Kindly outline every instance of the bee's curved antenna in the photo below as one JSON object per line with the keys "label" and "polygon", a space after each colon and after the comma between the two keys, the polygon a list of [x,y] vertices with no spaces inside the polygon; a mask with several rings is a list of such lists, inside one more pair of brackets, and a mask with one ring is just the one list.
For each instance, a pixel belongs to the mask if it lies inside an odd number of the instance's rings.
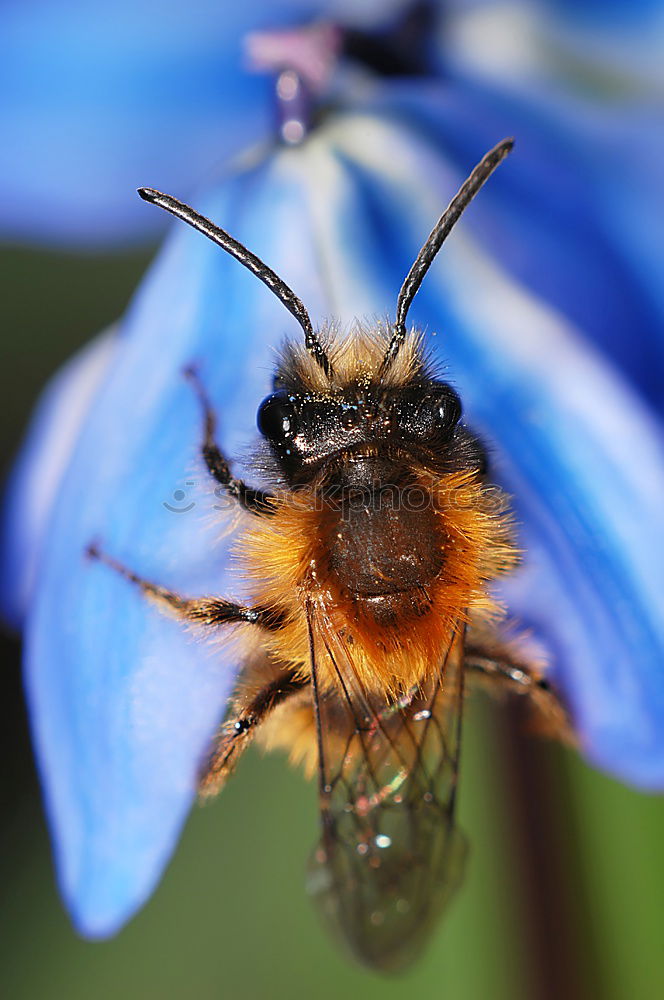
{"label": "bee's curved antenna", "polygon": [[305,334],[305,347],[327,375],[331,374],[331,366],[326,351],[316,335],[309,315],[303,303],[278,275],[255,255],[222,229],[187,205],[170,196],[151,188],[138,188],[138,194],[144,200],[160,207],[191,226],[230,254],[255,275],[274,293],[297,320]]}
{"label": "bee's curved antenna", "polygon": [[444,212],[421,249],[400,290],[397,303],[396,320],[392,336],[381,366],[380,374],[384,374],[397,355],[406,336],[406,319],[408,311],[425,275],[445,240],[463,212],[499,164],[511,150],[515,141],[507,137],[487,153],[465,181]]}

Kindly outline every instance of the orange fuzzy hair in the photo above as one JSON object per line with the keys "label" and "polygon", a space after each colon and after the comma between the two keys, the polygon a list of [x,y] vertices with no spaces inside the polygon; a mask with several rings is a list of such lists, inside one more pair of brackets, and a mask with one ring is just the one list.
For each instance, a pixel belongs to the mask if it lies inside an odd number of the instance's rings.
{"label": "orange fuzzy hair", "polygon": [[[243,533],[238,546],[250,580],[251,598],[261,606],[278,609],[287,618],[283,628],[265,638],[265,648],[282,663],[295,666],[302,676],[309,677],[309,641],[304,607],[307,597],[321,600],[336,631],[352,646],[352,660],[365,690],[389,698],[398,697],[414,685],[428,680],[436,674],[452,635],[470,616],[495,617],[501,612],[486,590],[488,582],[513,568],[519,558],[511,540],[509,516],[504,495],[497,488],[484,486],[473,471],[446,476],[432,489],[432,500],[439,524],[443,550],[443,569],[422,596],[422,607],[398,622],[398,628],[378,625],[373,617],[360,609],[339,588],[328,565],[326,538],[335,525],[331,512],[318,509],[313,492],[305,491],[275,500],[276,514],[259,520]],[[334,685],[332,670],[323,666],[322,685]]]}

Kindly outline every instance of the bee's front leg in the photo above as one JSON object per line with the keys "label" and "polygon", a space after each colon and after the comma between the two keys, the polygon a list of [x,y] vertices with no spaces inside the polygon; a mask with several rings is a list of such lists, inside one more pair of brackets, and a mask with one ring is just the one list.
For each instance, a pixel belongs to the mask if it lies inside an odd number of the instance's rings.
{"label": "bee's front leg", "polygon": [[146,597],[182,620],[208,627],[216,627],[226,624],[252,624],[272,631],[280,629],[283,624],[283,617],[278,610],[259,607],[243,606],[214,596],[184,597],[173,591],[145,579],[113,557],[102,551],[96,543],[91,543],[85,552],[89,558],[102,563],[139,588]]}
{"label": "bee's front leg", "polygon": [[[294,668],[273,666],[267,660],[261,669],[244,671],[242,681],[232,702],[229,715],[218,733],[213,750],[201,775],[199,789],[201,795],[208,797],[218,792],[233,769],[240,755],[252,740],[256,730],[273,709],[306,686],[309,680],[302,680]],[[99,561],[139,588],[146,597],[181,619],[204,627],[217,627],[227,624],[253,624],[269,631],[277,631],[283,627],[284,617],[277,609],[242,606],[220,598],[207,596],[187,598],[143,578],[114,558],[105,553],[94,543],[87,548],[87,557]]]}
{"label": "bee's front leg", "polygon": [[274,513],[275,508],[268,493],[248,487],[245,482],[232,474],[229,463],[216,441],[216,416],[203,385],[194,366],[189,366],[184,371],[184,375],[191,384],[199,399],[203,414],[203,442],[201,446],[201,453],[209,473],[246,511],[259,516],[269,516]]}

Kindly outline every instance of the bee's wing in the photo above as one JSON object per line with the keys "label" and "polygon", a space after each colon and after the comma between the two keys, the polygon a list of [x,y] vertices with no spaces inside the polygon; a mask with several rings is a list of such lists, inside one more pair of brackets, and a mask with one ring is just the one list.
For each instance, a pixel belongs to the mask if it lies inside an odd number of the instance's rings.
{"label": "bee's wing", "polygon": [[[465,841],[455,826],[455,803],[460,744],[463,691],[463,630],[452,635],[437,679],[425,690],[414,691],[393,705],[378,701],[364,693],[353,665],[352,650],[334,628],[322,604],[310,604],[308,611],[312,665],[312,681],[318,730],[320,795],[322,838],[310,861],[309,886],[328,922],[363,963],[388,971],[401,969],[416,957],[431,927],[461,881],[466,850]],[[331,661],[339,682],[337,692],[327,693],[320,689],[321,665],[325,656]]]}

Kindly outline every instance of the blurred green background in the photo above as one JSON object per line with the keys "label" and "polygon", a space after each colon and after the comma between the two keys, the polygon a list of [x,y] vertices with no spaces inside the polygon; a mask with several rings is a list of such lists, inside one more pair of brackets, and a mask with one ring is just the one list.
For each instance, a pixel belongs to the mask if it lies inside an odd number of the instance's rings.
{"label": "blurred green background", "polygon": [[[3,754],[0,994],[13,1000],[76,1000],[80,998],[226,998],[352,997],[485,998],[591,998],[655,1000],[664,996],[664,799],[642,795],[588,769],[573,753],[525,738],[516,708],[472,702],[466,718],[460,797],[461,823],[472,844],[467,881],[419,965],[400,979],[384,979],[354,966],[325,935],[304,892],[304,865],[318,833],[314,789],[280,759],[250,752],[218,803],[193,812],[171,867],[150,903],[114,941],[93,943],[80,940],[72,930],[58,898],[22,700],[18,644],[9,636],[3,638]],[[0,253],[3,352],[1,437],[4,463],[7,467],[40,386],[59,363],[87,338],[121,314],[151,254],[84,256],[29,252],[7,248]]]}

